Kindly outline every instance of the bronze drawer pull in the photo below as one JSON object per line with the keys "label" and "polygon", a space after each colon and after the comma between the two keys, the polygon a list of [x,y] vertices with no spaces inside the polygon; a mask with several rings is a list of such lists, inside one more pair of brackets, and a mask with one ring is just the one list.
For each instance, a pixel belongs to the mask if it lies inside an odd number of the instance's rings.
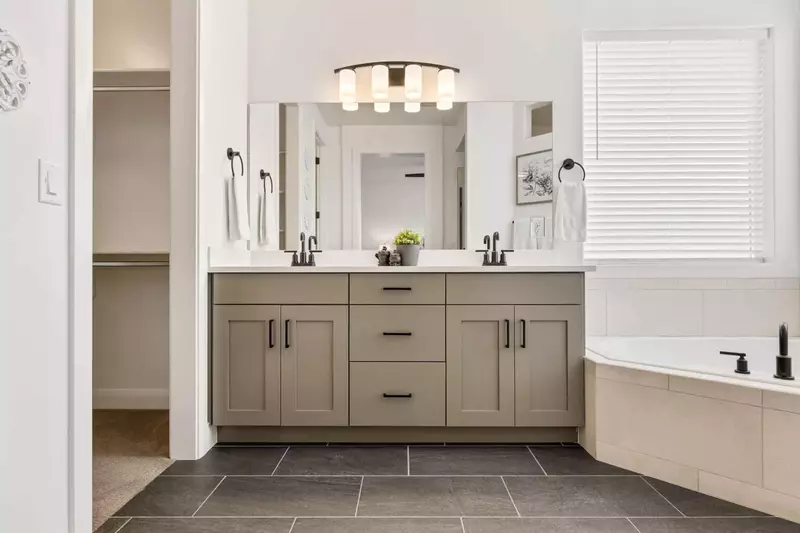
{"label": "bronze drawer pull", "polygon": [[383,332],[384,337],[385,336],[412,336],[412,332]]}
{"label": "bronze drawer pull", "polygon": [[412,394],[411,393],[403,394],[395,394],[383,393],[383,397],[386,398],[412,398]]}

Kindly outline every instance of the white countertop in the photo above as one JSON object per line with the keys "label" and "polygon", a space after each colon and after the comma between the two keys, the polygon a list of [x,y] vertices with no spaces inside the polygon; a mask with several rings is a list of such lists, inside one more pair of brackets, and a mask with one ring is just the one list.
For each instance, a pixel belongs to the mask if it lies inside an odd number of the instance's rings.
{"label": "white countertop", "polygon": [[258,251],[212,248],[209,252],[209,272],[214,273],[422,273],[576,273],[594,271],[595,266],[583,264],[581,256],[562,251],[549,250],[535,251],[520,251],[508,255],[509,266],[481,266],[482,255],[471,251],[455,250],[421,250],[418,266],[378,267],[375,252],[358,250],[327,250],[314,256],[318,266],[312,267],[290,267],[291,256],[280,251]]}
{"label": "white countertop", "polygon": [[347,266],[343,265],[333,266],[300,267],[282,266],[275,266],[232,265],[228,266],[213,266],[208,271],[212,273],[379,273],[383,274],[406,273],[569,273],[593,271],[595,267],[584,265],[519,265],[499,267],[487,266],[464,266],[460,265],[444,266],[409,266],[389,267],[367,266]]}

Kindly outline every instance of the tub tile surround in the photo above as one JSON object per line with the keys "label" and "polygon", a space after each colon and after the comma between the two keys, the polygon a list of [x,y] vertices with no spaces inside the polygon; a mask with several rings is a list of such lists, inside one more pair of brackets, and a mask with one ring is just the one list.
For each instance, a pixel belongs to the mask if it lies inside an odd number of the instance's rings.
{"label": "tub tile surround", "polygon": [[586,321],[587,335],[632,336],[771,336],[776,334],[778,324],[786,321],[789,325],[791,335],[800,330],[800,278],[729,278],[667,278],[637,279],[602,278],[587,273],[586,286]]}
{"label": "tub tile surround", "polygon": [[585,366],[586,390],[586,427],[580,431],[580,443],[597,459],[647,476],[800,523],[800,464],[797,460],[797,444],[800,440],[800,394],[794,391],[762,390],[752,384],[737,385],[731,379],[696,379],[683,372],[624,368],[589,351]]}
{"label": "tub tile surround", "polygon": [[[460,445],[388,446],[253,446],[219,445],[212,452],[222,450],[224,454],[196,469],[187,461],[177,461],[176,474],[163,474],[99,530],[106,533],[210,533],[217,530],[244,533],[413,533],[528,533],[532,532],[565,533],[675,533],[799,533],[800,526],[758,512],[599,462],[577,445],[556,443],[548,445],[464,446]],[[375,463],[406,467],[404,474],[375,474]],[[330,474],[332,465],[344,465],[347,475]],[[245,471],[262,472],[273,467],[272,475],[246,475]],[[276,465],[273,451],[282,453]],[[192,488],[190,498],[183,492]],[[502,468],[492,471],[492,463]]]}

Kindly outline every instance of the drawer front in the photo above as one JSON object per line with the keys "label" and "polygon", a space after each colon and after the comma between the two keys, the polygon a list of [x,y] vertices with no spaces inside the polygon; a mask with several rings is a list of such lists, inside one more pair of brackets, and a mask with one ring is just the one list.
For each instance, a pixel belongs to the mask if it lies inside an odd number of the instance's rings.
{"label": "drawer front", "polygon": [[445,363],[380,363],[356,362],[350,364],[350,426],[445,426]]}
{"label": "drawer front", "polygon": [[447,303],[457,305],[509,305],[513,304],[526,305],[582,305],[584,295],[583,273],[545,273],[539,274],[517,273],[447,274]]}
{"label": "drawer front", "polygon": [[408,274],[398,273],[396,274],[351,274],[350,279],[350,304],[394,305],[399,304],[418,305],[445,304],[445,274]]}
{"label": "drawer front", "polygon": [[350,306],[350,361],[387,361],[391,362],[422,361],[445,361],[445,306]]}
{"label": "drawer front", "polygon": [[348,274],[214,274],[214,304],[348,304]]}

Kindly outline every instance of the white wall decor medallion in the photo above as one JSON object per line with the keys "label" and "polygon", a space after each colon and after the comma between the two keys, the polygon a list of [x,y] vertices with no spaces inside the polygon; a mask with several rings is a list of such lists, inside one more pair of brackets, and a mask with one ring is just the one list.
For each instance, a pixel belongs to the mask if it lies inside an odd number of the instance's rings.
{"label": "white wall decor medallion", "polygon": [[20,108],[27,95],[29,83],[27,65],[23,57],[22,49],[18,42],[6,31],[0,28],[0,111],[10,111]]}

